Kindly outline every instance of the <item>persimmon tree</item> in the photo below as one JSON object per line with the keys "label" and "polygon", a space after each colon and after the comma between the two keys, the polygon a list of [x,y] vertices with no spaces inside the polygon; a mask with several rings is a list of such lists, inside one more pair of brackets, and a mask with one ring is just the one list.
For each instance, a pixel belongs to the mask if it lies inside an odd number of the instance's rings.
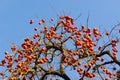
{"label": "persimmon tree", "polygon": [[[14,44],[11,48],[11,52],[5,52],[5,58],[1,61],[0,66],[5,68],[5,72],[0,72],[1,77],[0,78],[3,80],[3,79],[8,80],[58,80],[56,79],[65,80],[71,80],[71,78],[69,75],[68,71],[74,71],[74,73],[78,75],[74,76],[74,80],[78,76],[79,80],[87,80],[91,78],[93,79],[108,80],[112,80],[119,79],[120,71],[119,72],[120,65],[119,56],[118,51],[119,53],[118,47],[117,47],[119,43],[119,36],[116,35],[120,33],[119,32],[117,28],[117,25],[112,28],[111,31],[103,31],[103,33],[99,31],[98,27],[91,28],[87,26],[81,25],[83,26],[76,26],[73,18],[69,16],[59,16],[58,22],[57,20],[55,23],[54,19],[49,20],[41,19],[41,20],[37,22],[40,27],[36,28],[37,27],[34,28],[35,34],[31,37],[27,37],[25,38],[23,43],[19,46],[18,46]],[[30,24],[34,24],[35,20],[30,20]]]}

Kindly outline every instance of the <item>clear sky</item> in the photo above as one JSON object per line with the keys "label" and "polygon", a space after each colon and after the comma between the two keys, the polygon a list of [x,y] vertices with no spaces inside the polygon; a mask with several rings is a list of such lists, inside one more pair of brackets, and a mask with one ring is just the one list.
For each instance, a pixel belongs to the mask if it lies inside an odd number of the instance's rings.
{"label": "clear sky", "polygon": [[89,14],[90,18],[89,21],[89,25],[92,27],[100,26],[101,28],[110,29],[113,25],[118,23],[120,20],[120,0],[0,0],[0,54],[1,54],[5,51],[10,49],[10,45],[9,40],[19,45],[21,43],[22,43],[24,37],[31,36],[33,32],[33,28],[34,26],[29,24],[29,20],[32,19],[36,18],[40,18],[40,19],[45,17],[46,18],[56,18],[57,16],[57,14],[66,14],[70,15],[74,18],[78,17],[80,13],[82,15],[78,20],[77,22],[81,24],[86,24],[86,20]]}

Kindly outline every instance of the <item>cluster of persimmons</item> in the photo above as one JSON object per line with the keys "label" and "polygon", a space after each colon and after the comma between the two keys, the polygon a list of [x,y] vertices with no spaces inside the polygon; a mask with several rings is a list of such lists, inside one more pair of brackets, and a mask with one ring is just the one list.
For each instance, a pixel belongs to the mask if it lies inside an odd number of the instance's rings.
{"label": "cluster of persimmons", "polygon": [[[43,76],[48,72],[57,71],[60,75],[65,74],[65,69],[69,66],[73,68],[79,74],[81,79],[85,77],[89,78],[93,78],[98,76],[104,76],[103,74],[107,75],[102,79],[106,80],[113,79],[117,76],[116,72],[116,68],[114,65],[113,68],[114,71],[110,70],[104,65],[106,60],[103,56],[106,46],[102,44],[102,43],[98,45],[98,41],[99,42],[103,36],[103,35],[109,37],[110,35],[108,31],[104,34],[100,33],[97,27],[94,28],[86,27],[83,25],[79,27],[75,25],[74,19],[69,16],[59,16],[59,20],[56,22],[58,23],[51,26],[46,25],[48,21],[49,22],[54,23],[54,18],[49,21],[43,19],[38,22],[38,24],[43,27],[41,28],[34,28],[35,33],[32,38],[30,37],[26,37],[20,47],[16,45],[12,45],[11,50],[11,52],[5,52],[5,58],[1,61],[0,66],[6,68],[5,72],[0,72],[1,78],[5,78],[9,80],[16,80],[20,79],[25,80],[34,80],[39,79]],[[116,46],[118,41],[116,39],[112,39],[109,41],[110,51],[110,57],[114,60],[118,59],[117,58],[117,54],[116,54],[118,51]],[[57,69],[55,65],[54,67],[55,61],[57,61],[60,63],[57,63]],[[30,24],[34,24],[34,20],[30,20]],[[101,73],[98,73],[100,72],[96,70],[100,68]],[[59,57],[61,59],[59,59],[55,57]],[[49,79],[53,80],[53,77]],[[101,63],[101,65],[97,64]],[[69,78],[69,74],[67,74],[68,76]],[[37,77],[40,76],[41,74],[41,77]],[[48,67],[45,66],[48,65]]]}

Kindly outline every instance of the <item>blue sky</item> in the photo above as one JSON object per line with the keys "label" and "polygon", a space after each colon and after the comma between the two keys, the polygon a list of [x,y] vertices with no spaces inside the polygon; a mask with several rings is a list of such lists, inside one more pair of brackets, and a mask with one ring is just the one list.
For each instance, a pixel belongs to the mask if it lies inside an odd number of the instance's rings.
{"label": "blue sky", "polygon": [[8,42],[9,40],[19,45],[21,42],[22,44],[23,38],[24,38],[28,36],[32,36],[33,32],[33,28],[34,26],[29,24],[29,20],[32,19],[36,18],[40,18],[40,19],[45,17],[46,18],[56,18],[57,16],[57,14],[66,14],[70,15],[75,18],[79,16],[79,14],[82,14],[82,16],[77,20],[78,24],[86,24],[86,20],[89,13],[90,18],[89,21],[89,25],[92,27],[100,26],[101,28],[110,29],[113,25],[118,23],[120,20],[120,0],[0,0],[0,37],[1,35],[0,42],[0,54],[4,54],[2,53],[7,50],[9,51],[10,49],[10,43]]}

